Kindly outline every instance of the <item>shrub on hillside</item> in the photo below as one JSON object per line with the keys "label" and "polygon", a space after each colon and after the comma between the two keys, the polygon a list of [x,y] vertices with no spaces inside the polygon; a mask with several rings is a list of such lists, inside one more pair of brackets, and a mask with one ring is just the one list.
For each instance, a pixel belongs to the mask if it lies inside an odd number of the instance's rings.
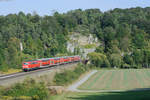
{"label": "shrub on hillside", "polygon": [[101,53],[93,52],[91,53],[89,53],[88,56],[90,61],[93,66],[100,67],[110,67],[110,64],[108,60],[106,55]]}
{"label": "shrub on hillside", "polygon": [[[18,83],[10,87],[3,90],[4,91],[0,93],[2,94],[0,95],[5,96],[16,98],[15,100],[26,100],[26,99],[23,98],[29,98],[27,99],[28,100],[31,96],[32,100],[44,100],[48,98],[48,90],[45,85],[44,83],[38,83],[34,81],[36,80],[30,79],[28,80],[26,80],[22,83]],[[18,99],[21,98],[23,99]]]}
{"label": "shrub on hillside", "polygon": [[110,57],[110,62],[112,67],[115,67],[120,68],[122,64],[122,57],[118,54],[111,54]]}
{"label": "shrub on hillside", "polygon": [[84,48],[89,49],[97,47],[96,46],[96,44],[86,44],[88,45],[84,45]]}
{"label": "shrub on hillside", "polygon": [[78,65],[80,66],[76,67],[74,71],[69,70],[65,70],[65,71],[61,73],[57,73],[54,78],[54,83],[55,81],[56,85],[66,85],[73,82],[75,80],[84,72],[85,72],[86,69],[85,68],[83,65]]}
{"label": "shrub on hillside", "polygon": [[1,98],[0,96],[0,100],[39,100],[37,99],[33,99],[32,97],[26,96],[15,97],[9,96],[2,96]]}
{"label": "shrub on hillside", "polygon": [[122,68],[127,69],[131,68],[131,66],[130,65],[125,63],[125,64],[122,65]]}

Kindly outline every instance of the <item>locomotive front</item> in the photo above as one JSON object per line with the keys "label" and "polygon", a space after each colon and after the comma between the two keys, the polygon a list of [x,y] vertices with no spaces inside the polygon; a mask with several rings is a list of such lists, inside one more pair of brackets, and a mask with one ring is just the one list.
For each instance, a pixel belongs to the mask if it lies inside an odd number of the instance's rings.
{"label": "locomotive front", "polygon": [[23,62],[22,67],[22,68],[24,71],[28,71],[29,69],[29,62]]}

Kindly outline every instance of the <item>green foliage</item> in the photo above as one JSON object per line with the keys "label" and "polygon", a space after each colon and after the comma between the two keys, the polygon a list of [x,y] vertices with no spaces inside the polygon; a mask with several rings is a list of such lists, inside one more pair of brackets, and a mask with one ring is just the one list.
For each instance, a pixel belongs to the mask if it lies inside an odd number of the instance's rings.
{"label": "green foliage", "polygon": [[143,51],[144,55],[143,64],[144,62],[144,67],[148,68],[149,66],[150,68],[150,50],[148,49],[149,50],[146,49],[144,50]]}
{"label": "green foliage", "polygon": [[142,67],[143,60],[144,56],[142,50],[134,50],[132,55],[134,60],[134,65],[135,63],[138,67]]}
{"label": "green foliage", "polygon": [[107,55],[105,55],[101,53],[91,52],[93,53],[89,53],[88,56],[91,62],[91,64],[92,64],[97,67],[110,67],[110,64],[106,56]]}
{"label": "green foliage", "polygon": [[104,53],[104,47],[100,46],[98,47],[97,47],[95,51],[100,53]]}
{"label": "green foliage", "polygon": [[49,93],[44,83],[40,83],[34,82],[36,81],[32,79],[28,79],[26,80],[22,83],[18,83],[8,88],[2,90],[1,93],[2,96],[6,96],[15,98],[19,98],[14,100],[27,100],[25,99],[29,100],[27,99],[32,100],[43,100],[47,98],[48,98]]}
{"label": "green foliage", "polygon": [[94,44],[86,44],[88,45],[84,45],[84,48],[88,49],[96,47],[96,45]]}
{"label": "green foliage", "polygon": [[86,71],[86,69],[84,65],[80,65],[73,70],[74,71],[70,70],[65,70],[65,71],[61,73],[57,73],[54,78],[54,81],[56,85],[66,85],[73,82],[74,81],[78,78],[80,78],[78,77]]}
{"label": "green foliage", "polygon": [[133,42],[135,46],[136,47],[140,49],[142,48],[146,45],[145,41],[145,37],[144,36],[145,32],[142,30],[138,30],[138,29],[135,31],[135,35],[133,39]]}
{"label": "green foliage", "polygon": [[113,54],[111,55],[110,56],[110,60],[112,67],[116,67],[120,68],[122,64],[122,57],[118,54]]}
{"label": "green foliage", "polygon": [[128,70],[131,66],[130,65],[125,63],[126,64],[123,64],[122,68],[128,68]]}
{"label": "green foliage", "polygon": [[[120,54],[120,52],[131,54],[130,58],[132,59],[135,65],[143,67],[144,66],[149,67],[149,58],[146,52],[141,49],[145,49],[150,50],[150,17],[149,13],[150,7],[144,8],[136,7],[138,8],[124,9],[116,9],[102,13],[99,9],[88,9],[84,10],[80,9],[70,11],[66,13],[60,14],[56,11],[53,16],[46,16],[42,17],[37,14],[24,14],[22,11],[17,14],[11,14],[4,16],[0,16],[0,70],[6,70],[10,68],[20,68],[23,60],[42,58],[55,56],[59,54],[70,54],[67,50],[67,42],[69,33],[79,33],[83,35],[87,35],[92,34],[98,37],[101,47],[97,48],[96,52],[100,52],[107,56],[110,56],[110,54]],[[136,57],[135,49],[140,49],[143,53],[141,54],[142,56],[147,55],[144,61],[137,62]],[[80,54],[79,49],[80,48],[76,48],[74,54]],[[84,48],[90,48],[94,46],[88,45]],[[129,62],[123,61],[126,63],[132,66]],[[23,50],[20,49],[22,43]],[[124,57],[121,58],[125,60]]]}
{"label": "green foliage", "polygon": [[125,63],[126,64],[132,65],[133,64],[133,60],[132,55],[126,54],[125,54],[123,58],[123,60]]}

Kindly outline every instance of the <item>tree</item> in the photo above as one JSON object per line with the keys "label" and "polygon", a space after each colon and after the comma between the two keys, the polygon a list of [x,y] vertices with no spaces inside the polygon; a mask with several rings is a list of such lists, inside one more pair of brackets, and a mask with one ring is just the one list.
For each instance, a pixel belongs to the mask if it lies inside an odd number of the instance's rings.
{"label": "tree", "polygon": [[143,63],[143,57],[144,59],[143,51],[139,49],[135,49],[132,54],[133,60],[135,65],[137,65],[137,68],[141,68]]}
{"label": "tree", "polygon": [[106,55],[105,55],[101,53],[91,52],[93,53],[90,53],[88,54],[89,60],[92,62],[90,63],[97,67],[110,67],[110,64],[108,60],[107,59]]}
{"label": "tree", "polygon": [[115,34],[116,34],[115,30],[111,27],[106,27],[104,30],[103,35],[104,33],[104,37],[105,47],[105,52],[107,52],[111,46],[111,41],[115,39]]}
{"label": "tree", "polygon": [[145,49],[143,50],[144,56],[144,60],[143,58],[144,62],[144,67],[148,68],[149,66],[150,68],[150,50],[149,49]]}
{"label": "tree", "polygon": [[135,35],[133,39],[133,44],[134,42],[135,47],[139,48],[139,49],[144,47],[146,45],[145,42],[145,37],[144,36],[145,32],[142,30],[137,29]]}
{"label": "tree", "polygon": [[[101,45],[95,50],[99,55],[91,56],[90,54],[91,59],[95,63],[92,63],[96,66],[104,67],[105,66],[110,66],[110,61],[112,66],[116,66],[120,67],[120,61],[126,66],[131,66],[149,67],[149,61],[150,39],[150,16],[149,12],[150,8],[149,7],[145,8],[136,7],[136,8],[125,9],[121,9],[115,8],[117,9],[107,11],[103,13],[98,9],[88,9],[84,10],[80,9],[68,11],[69,12],[63,14],[56,12],[51,16],[46,16],[40,17],[37,13],[33,14],[27,13],[29,14],[24,14],[22,11],[17,14],[9,14],[5,16],[0,16],[0,65],[5,66],[8,68],[19,68],[22,61],[29,59],[43,58],[55,56],[59,54],[65,54],[72,55],[67,50],[67,45],[68,35],[79,33],[77,34],[87,35],[91,34],[97,37]],[[19,46],[21,42],[23,45],[23,51],[20,51]],[[79,50],[77,49],[74,54],[79,53]],[[106,59],[109,58],[109,61]]]}
{"label": "tree", "polygon": [[10,38],[10,40],[8,42],[8,50],[7,48],[8,53],[7,57],[7,61],[9,61],[8,65],[9,63],[9,66],[11,66],[15,68],[20,68],[20,66],[22,62],[20,58],[21,58],[19,54],[20,52],[20,41],[16,38]]}
{"label": "tree", "polygon": [[110,57],[111,66],[113,67],[117,67],[120,68],[122,64],[122,57],[118,54],[111,54]]}
{"label": "tree", "polygon": [[129,47],[130,49],[131,42],[131,38],[130,40],[131,34],[131,30],[128,24],[122,24],[117,27],[117,32],[116,36],[119,42],[119,47],[121,50],[128,51]]}
{"label": "tree", "polygon": [[132,56],[126,53],[123,58],[123,60],[126,64],[133,65],[133,61]]}
{"label": "tree", "polygon": [[118,23],[116,19],[113,15],[114,14],[109,13],[111,12],[108,12],[104,13],[104,15],[101,21],[102,21],[102,28],[108,27],[112,27],[115,28],[117,24]]}

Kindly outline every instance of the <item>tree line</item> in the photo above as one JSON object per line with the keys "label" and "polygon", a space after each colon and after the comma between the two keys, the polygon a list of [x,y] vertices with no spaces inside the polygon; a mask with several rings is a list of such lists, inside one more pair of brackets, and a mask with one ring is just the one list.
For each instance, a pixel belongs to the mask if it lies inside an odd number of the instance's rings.
{"label": "tree line", "polygon": [[135,67],[139,68],[146,67],[150,67],[150,7],[144,8],[136,7],[138,8],[123,9],[115,8],[117,9],[107,11],[102,13],[99,9],[91,9],[81,10],[83,9],[72,10],[66,13],[61,14],[56,11],[52,16],[48,15],[44,16],[40,16],[36,13],[32,14],[24,14],[22,11],[17,14],[11,14],[4,16],[0,15],[0,70],[7,70],[10,68],[21,68],[22,61],[27,60],[40,58],[51,57],[59,55],[72,55],[67,49],[67,45],[68,35],[76,32],[87,35],[90,34],[97,36],[101,45],[98,47],[94,53],[89,54],[89,57],[94,65],[98,67]]}

